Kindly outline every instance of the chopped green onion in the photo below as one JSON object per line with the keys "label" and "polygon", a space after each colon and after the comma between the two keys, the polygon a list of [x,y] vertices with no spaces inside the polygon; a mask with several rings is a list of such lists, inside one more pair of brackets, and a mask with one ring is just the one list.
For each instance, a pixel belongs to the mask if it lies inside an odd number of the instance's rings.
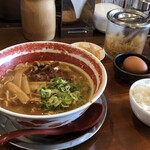
{"label": "chopped green onion", "polygon": [[82,89],[82,85],[78,80],[76,84],[75,83],[71,83],[68,81],[64,80],[61,78],[54,78],[50,80],[50,82],[46,85],[40,85],[38,89],[37,88],[37,93],[39,93],[41,97],[41,108],[46,112],[52,111],[55,110],[64,110],[68,108],[73,105],[74,105],[81,99],[83,99],[83,97],[80,91],[81,87]]}

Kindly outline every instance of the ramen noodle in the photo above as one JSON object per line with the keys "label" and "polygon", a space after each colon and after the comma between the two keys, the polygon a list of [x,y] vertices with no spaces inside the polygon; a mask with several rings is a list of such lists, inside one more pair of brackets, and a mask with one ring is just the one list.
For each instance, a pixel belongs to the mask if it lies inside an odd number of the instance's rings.
{"label": "ramen noodle", "polygon": [[74,109],[83,105],[89,101],[92,93],[91,87],[92,83],[88,75],[79,68],[74,66],[67,63],[51,61],[34,61],[36,62],[21,64],[17,65],[14,69],[8,70],[0,82],[0,106],[8,110],[18,113],[32,115],[37,115],[54,114],[68,111]]}

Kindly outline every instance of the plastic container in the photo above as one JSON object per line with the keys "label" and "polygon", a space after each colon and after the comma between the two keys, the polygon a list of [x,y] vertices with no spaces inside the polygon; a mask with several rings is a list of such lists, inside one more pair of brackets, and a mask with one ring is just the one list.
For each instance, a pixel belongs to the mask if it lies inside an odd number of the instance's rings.
{"label": "plastic container", "polygon": [[26,39],[33,41],[40,41],[51,40],[53,39],[55,35],[56,25],[56,15],[55,0],[21,0],[21,12],[22,22],[23,32]]}
{"label": "plastic container", "polygon": [[150,26],[150,23],[147,22],[147,19],[148,15],[142,12],[136,10],[130,9],[124,9],[120,8],[122,9],[116,9],[112,10],[107,13],[108,23],[107,28],[104,45],[104,49],[107,55],[112,59],[117,55],[121,53],[125,53],[128,52],[141,54],[143,51],[144,46],[146,41]]}
{"label": "plastic container", "polygon": [[122,8],[120,6],[110,3],[98,3],[95,5],[94,18],[94,25],[96,29],[104,33],[106,32],[107,23],[108,19],[107,18],[107,14],[110,10],[118,8]]}

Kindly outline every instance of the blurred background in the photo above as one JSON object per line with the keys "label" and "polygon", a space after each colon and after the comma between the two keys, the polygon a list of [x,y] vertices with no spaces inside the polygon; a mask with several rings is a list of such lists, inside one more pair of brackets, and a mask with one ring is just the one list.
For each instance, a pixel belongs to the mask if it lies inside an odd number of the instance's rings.
{"label": "blurred background", "polygon": [[[133,8],[133,3],[140,1],[144,1],[142,0],[78,0],[80,1],[74,0],[53,0],[55,1],[56,9],[56,33],[60,35],[62,36],[60,37],[79,36],[91,36],[93,33],[93,29],[97,29],[101,32],[105,32],[103,28],[105,27],[106,29],[106,23],[107,19],[106,15],[109,10],[120,7],[127,8]],[[6,27],[22,27],[21,16],[21,10],[20,8],[21,0],[0,0],[0,26],[1,28]],[[81,9],[81,13],[79,17],[78,18],[76,13],[75,8],[80,11],[78,7],[77,2],[79,2],[82,4]],[[96,4],[103,4],[101,3],[106,3],[106,5],[102,6],[96,6]],[[95,22],[94,18],[96,14],[98,18]],[[95,8],[98,7],[98,12],[95,12]],[[96,23],[98,24],[96,27]]]}
{"label": "blurred background", "polygon": [[[0,0],[0,27],[18,26],[22,25],[20,24],[21,22],[20,23],[21,18],[20,7],[20,0]],[[133,2],[133,0],[96,0],[95,3],[101,3],[99,2],[108,3],[113,3],[122,7],[131,7],[131,6]],[[59,0],[55,0],[57,16],[57,20],[58,24],[56,25],[58,25],[60,20],[61,14],[61,2],[63,1]]]}

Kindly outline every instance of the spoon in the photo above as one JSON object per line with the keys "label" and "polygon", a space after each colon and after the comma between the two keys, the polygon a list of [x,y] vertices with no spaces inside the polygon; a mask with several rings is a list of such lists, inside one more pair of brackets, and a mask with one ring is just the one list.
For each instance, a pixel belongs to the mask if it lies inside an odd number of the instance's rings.
{"label": "spoon", "polygon": [[68,124],[64,126],[52,129],[26,129],[14,131],[11,132],[0,136],[0,145],[1,145],[7,141],[20,136],[31,135],[62,135],[77,132],[86,130],[92,127],[98,122],[100,118],[103,113],[104,109],[103,105],[99,103],[93,103],[86,111],[82,116]]}

